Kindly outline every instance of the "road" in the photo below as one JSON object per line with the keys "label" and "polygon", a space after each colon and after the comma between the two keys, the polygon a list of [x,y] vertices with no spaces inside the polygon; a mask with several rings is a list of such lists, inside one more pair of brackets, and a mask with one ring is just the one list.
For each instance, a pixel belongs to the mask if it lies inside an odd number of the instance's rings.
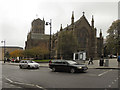
{"label": "road", "polygon": [[56,88],[105,88],[102,90],[107,90],[109,88],[118,88],[118,82],[120,79],[117,77],[120,77],[120,75],[118,75],[118,70],[116,69],[90,69],[85,73],[77,73],[73,74],[65,72],[51,72],[50,68],[42,67],[39,69],[19,69],[19,67],[14,65],[2,65],[2,79],[3,81],[2,88],[37,88],[41,89]]}

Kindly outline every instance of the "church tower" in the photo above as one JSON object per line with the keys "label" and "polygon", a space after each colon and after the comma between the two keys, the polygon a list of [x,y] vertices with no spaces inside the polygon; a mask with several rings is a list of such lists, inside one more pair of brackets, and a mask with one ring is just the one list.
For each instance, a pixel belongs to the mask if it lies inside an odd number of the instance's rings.
{"label": "church tower", "polygon": [[38,19],[33,20],[31,30],[32,28],[32,33],[34,33],[45,34],[45,23],[44,19],[42,20],[38,18]]}

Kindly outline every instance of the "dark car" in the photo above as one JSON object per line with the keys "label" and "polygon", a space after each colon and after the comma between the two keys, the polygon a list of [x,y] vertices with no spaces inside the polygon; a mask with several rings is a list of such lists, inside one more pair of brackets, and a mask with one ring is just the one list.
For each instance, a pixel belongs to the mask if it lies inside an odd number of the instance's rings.
{"label": "dark car", "polygon": [[82,64],[78,64],[77,62],[70,60],[52,60],[49,64],[49,68],[52,69],[53,72],[58,71],[66,71],[72,73],[79,72],[83,72],[87,70],[88,68],[86,65]]}

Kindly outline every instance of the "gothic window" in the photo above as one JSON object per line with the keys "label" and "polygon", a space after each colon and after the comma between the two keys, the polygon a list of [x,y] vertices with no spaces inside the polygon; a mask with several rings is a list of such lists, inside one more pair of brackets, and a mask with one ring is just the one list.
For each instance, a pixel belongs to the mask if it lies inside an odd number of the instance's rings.
{"label": "gothic window", "polygon": [[78,44],[79,44],[81,48],[85,49],[88,43],[88,37],[89,39],[88,34],[88,33],[86,29],[84,28],[83,28],[79,30],[78,31],[77,35],[78,39]]}

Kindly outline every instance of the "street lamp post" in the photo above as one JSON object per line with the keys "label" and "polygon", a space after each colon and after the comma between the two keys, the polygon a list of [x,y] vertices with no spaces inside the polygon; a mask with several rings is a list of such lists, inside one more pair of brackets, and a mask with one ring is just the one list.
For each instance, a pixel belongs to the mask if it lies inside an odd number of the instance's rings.
{"label": "street lamp post", "polygon": [[4,40],[0,42],[4,44],[3,48],[4,46],[4,64],[5,62],[5,40]]}
{"label": "street lamp post", "polygon": [[46,25],[50,25],[50,32],[49,45],[49,50],[50,54],[49,55],[49,59],[51,59],[51,36],[52,24],[52,19],[50,19],[50,22],[46,22]]}

